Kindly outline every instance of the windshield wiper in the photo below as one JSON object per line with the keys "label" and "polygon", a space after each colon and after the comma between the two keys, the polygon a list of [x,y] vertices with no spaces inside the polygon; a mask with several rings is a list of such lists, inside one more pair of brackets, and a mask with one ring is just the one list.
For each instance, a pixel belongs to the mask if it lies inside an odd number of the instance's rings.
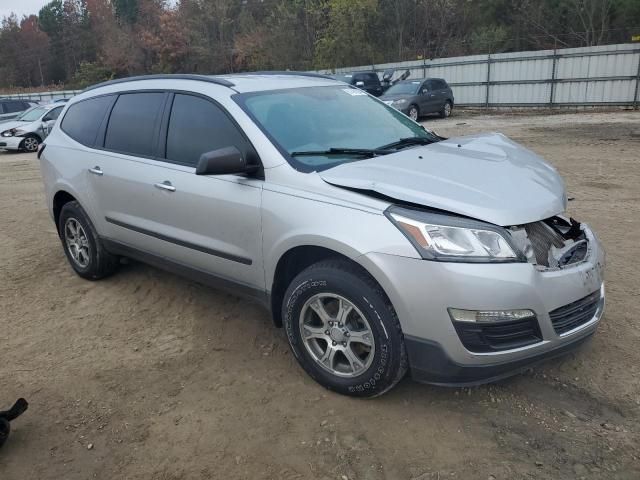
{"label": "windshield wiper", "polygon": [[435,140],[423,137],[408,137],[406,138],[402,138],[397,141],[391,143],[380,147],[377,150],[399,149],[410,146],[423,145],[428,145],[435,142]]}
{"label": "windshield wiper", "polygon": [[385,155],[393,152],[385,149],[375,149],[353,148],[330,148],[326,150],[314,151],[296,151],[289,154],[292,156],[316,156],[339,155],[349,155],[362,156],[370,158],[380,155]]}

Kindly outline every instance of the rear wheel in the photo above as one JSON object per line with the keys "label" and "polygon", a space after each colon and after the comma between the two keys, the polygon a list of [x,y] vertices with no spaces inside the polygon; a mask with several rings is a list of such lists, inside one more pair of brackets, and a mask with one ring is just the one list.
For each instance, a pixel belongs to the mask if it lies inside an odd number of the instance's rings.
{"label": "rear wheel", "polygon": [[453,107],[451,101],[447,100],[444,105],[442,110],[440,112],[440,116],[443,118],[447,118],[451,116]]}
{"label": "rear wheel", "polygon": [[283,321],[291,349],[301,365],[309,375],[326,388],[347,395],[368,397],[380,395],[392,388],[406,373],[407,361],[401,328],[394,310],[385,294],[373,279],[358,266],[342,260],[328,260],[312,265],[295,278],[285,293],[283,305]]}
{"label": "rear wheel", "polygon": [[37,136],[33,135],[29,135],[20,143],[20,148],[28,152],[37,152],[38,148],[40,144],[40,140]]}
{"label": "rear wheel", "polygon": [[419,117],[419,110],[417,106],[416,105],[412,105],[409,107],[408,114],[408,115],[412,120],[417,121],[418,121]]}
{"label": "rear wheel", "polygon": [[58,229],[65,253],[71,266],[78,275],[86,279],[95,280],[108,276],[116,270],[119,258],[106,251],[94,227],[85,212],[77,201],[72,201],[65,204],[62,209],[59,218]]}

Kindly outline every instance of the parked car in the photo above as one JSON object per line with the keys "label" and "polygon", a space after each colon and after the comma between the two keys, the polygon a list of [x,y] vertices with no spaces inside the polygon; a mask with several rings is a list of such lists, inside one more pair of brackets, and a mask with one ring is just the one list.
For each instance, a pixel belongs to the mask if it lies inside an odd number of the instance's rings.
{"label": "parked car", "polygon": [[412,119],[417,121],[419,117],[431,113],[439,113],[441,117],[445,118],[450,116],[452,112],[454,104],[454,98],[452,90],[444,79],[434,78],[401,81],[388,89],[381,98],[382,101],[406,114]]}
{"label": "parked car", "polygon": [[65,105],[57,103],[39,106],[35,106],[19,115],[16,119],[6,122],[0,124],[0,150],[20,150],[30,152],[36,152],[42,141],[46,138]]}
{"label": "parked car", "polygon": [[566,216],[567,197],[561,176],[549,163],[501,134],[491,133],[445,140],[362,91],[319,75],[284,73],[214,77],[185,75],[140,77],[108,82],[87,90],[70,100],[39,153],[48,207],[71,267],[81,277],[95,281],[116,271],[121,256],[139,260],[253,298],[269,309],[277,326],[284,326],[293,355],[310,376],[329,389],[355,396],[378,396],[391,388],[409,371],[416,380],[442,385],[473,385],[509,376],[541,360],[571,350],[593,335],[604,311],[604,250],[590,227]]}
{"label": "parked car", "polygon": [[332,77],[335,79],[356,87],[361,89],[374,96],[378,97],[382,95],[384,90],[379,78],[376,72],[371,71],[369,72],[357,72],[341,74],[337,74]]}
{"label": "parked car", "polygon": [[38,104],[33,102],[22,100],[0,98],[0,123],[9,120],[16,118],[19,115],[26,110]]}

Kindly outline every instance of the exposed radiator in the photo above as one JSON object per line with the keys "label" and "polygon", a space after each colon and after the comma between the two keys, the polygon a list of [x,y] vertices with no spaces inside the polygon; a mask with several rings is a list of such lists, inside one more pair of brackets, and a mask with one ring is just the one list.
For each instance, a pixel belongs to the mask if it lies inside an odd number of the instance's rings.
{"label": "exposed radiator", "polygon": [[554,245],[557,248],[561,248],[564,246],[565,242],[561,235],[556,232],[542,221],[540,221],[524,225],[529,240],[532,246],[536,258],[536,262],[540,265],[549,266],[549,252]]}

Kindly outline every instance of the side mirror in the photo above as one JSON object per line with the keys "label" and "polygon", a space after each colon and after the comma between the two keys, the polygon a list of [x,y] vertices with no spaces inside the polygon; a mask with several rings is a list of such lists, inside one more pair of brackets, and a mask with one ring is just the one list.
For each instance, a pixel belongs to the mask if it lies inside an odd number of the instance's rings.
{"label": "side mirror", "polygon": [[241,152],[235,147],[224,148],[204,153],[201,156],[196,167],[195,175],[213,175],[240,174],[252,172],[259,168],[254,165],[248,165]]}
{"label": "side mirror", "polygon": [[363,85],[365,85],[363,81],[357,81],[355,84],[356,87],[361,88],[365,86]]}
{"label": "side mirror", "polygon": [[430,91],[426,88],[423,88],[421,93],[424,95],[425,95]]}

